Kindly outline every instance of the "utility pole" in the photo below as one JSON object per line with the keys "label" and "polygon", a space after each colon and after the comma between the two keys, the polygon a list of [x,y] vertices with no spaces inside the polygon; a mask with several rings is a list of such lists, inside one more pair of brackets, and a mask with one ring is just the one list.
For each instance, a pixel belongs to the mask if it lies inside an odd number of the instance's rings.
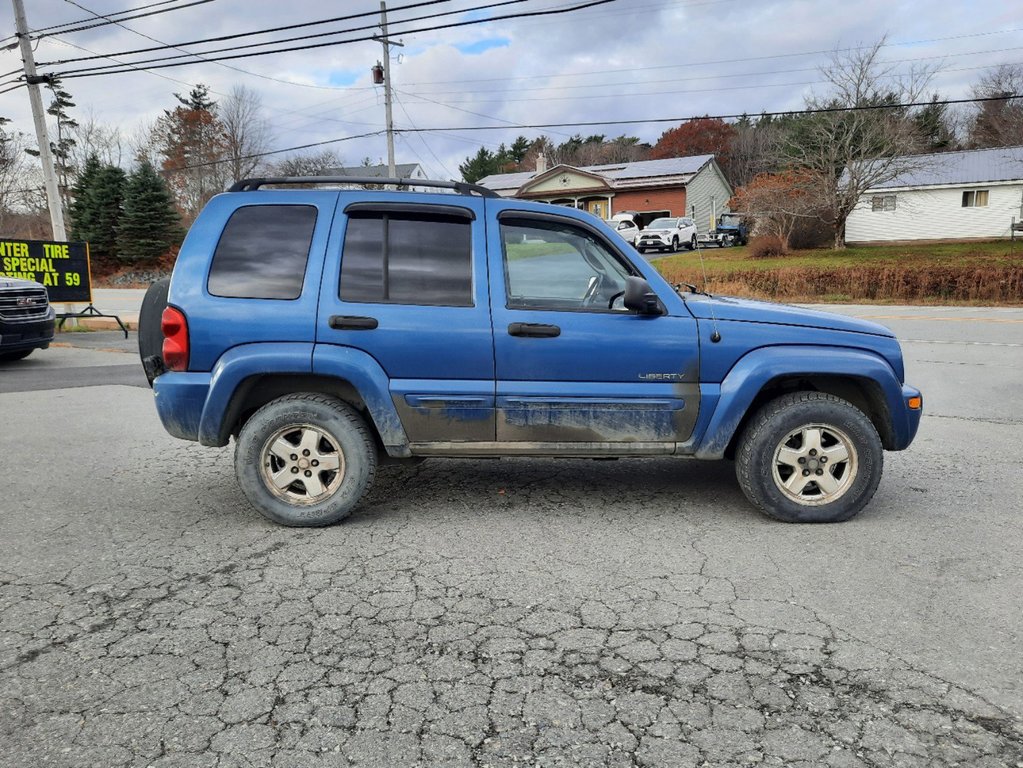
{"label": "utility pole", "polygon": [[391,179],[396,176],[392,111],[392,99],[390,69],[390,46],[400,46],[404,44],[388,40],[387,33],[386,1],[381,0],[380,6],[381,10],[381,23],[382,35],[379,39],[383,47],[383,72],[385,97],[388,161],[388,175]]}
{"label": "utility pole", "polygon": [[25,13],[22,0],[12,0],[15,14],[16,31],[20,46],[23,60],[25,77],[27,84],[44,178],[54,241],[67,241],[60,196],[58,190],[56,173],[39,86],[39,82],[45,82],[45,78],[37,75]]}

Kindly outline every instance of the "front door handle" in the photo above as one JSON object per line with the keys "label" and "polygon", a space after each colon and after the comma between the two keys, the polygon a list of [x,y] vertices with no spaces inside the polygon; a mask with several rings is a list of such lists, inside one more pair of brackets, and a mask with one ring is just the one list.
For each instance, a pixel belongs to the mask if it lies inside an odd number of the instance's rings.
{"label": "front door handle", "polygon": [[561,331],[560,327],[555,325],[530,323],[515,322],[508,325],[508,333],[513,336],[526,337],[556,337],[560,335]]}
{"label": "front door handle", "polygon": [[344,316],[337,315],[329,317],[329,325],[332,329],[345,330],[371,330],[378,328],[378,323],[377,318],[357,316]]}

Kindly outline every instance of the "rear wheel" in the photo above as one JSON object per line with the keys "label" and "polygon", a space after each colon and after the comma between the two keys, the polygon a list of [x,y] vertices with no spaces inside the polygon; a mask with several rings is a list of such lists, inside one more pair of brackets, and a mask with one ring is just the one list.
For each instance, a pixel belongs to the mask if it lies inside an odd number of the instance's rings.
{"label": "rear wheel", "polygon": [[268,519],[286,526],[321,526],[337,523],[353,511],[372,483],[377,464],[375,443],[363,419],[352,407],[330,396],[313,393],[300,393],[282,397],[265,405],[246,422],[239,435],[235,455],[235,470],[241,488],[252,505]]}
{"label": "rear wheel", "polygon": [[796,392],[779,398],[765,405],[744,430],[736,452],[736,474],[742,489],[751,502],[767,515],[786,522],[839,522],[852,518],[870,501],[877,489],[883,466],[883,453],[880,439],[872,423],[859,409],[842,399],[821,392]]}

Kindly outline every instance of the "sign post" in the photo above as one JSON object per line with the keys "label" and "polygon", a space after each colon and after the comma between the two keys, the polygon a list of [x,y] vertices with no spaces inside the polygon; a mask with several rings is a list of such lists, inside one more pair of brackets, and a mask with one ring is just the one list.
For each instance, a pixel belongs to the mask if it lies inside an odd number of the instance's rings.
{"label": "sign post", "polygon": [[36,281],[46,287],[51,303],[86,303],[86,308],[80,312],[57,313],[59,329],[67,319],[83,317],[113,317],[127,337],[127,329],[118,316],[102,313],[92,305],[91,275],[88,244],[80,242],[64,242],[0,239],[0,276]]}

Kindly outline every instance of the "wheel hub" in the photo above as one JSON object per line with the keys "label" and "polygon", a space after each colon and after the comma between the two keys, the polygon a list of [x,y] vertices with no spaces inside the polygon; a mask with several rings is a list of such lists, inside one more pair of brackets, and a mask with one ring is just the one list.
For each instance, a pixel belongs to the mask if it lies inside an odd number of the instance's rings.
{"label": "wheel hub", "polygon": [[261,452],[260,471],[263,482],[274,495],[291,504],[300,505],[310,505],[324,501],[335,493],[343,480],[345,471],[344,456],[336,439],[324,430],[310,424],[287,426],[275,432],[264,444]]}
{"label": "wheel hub", "polygon": [[846,433],[832,426],[820,424],[808,424],[791,432],[783,438],[775,450],[772,465],[773,478],[779,490],[789,499],[803,505],[821,505],[831,503],[847,492],[855,479],[858,468],[858,458],[855,446]]}

